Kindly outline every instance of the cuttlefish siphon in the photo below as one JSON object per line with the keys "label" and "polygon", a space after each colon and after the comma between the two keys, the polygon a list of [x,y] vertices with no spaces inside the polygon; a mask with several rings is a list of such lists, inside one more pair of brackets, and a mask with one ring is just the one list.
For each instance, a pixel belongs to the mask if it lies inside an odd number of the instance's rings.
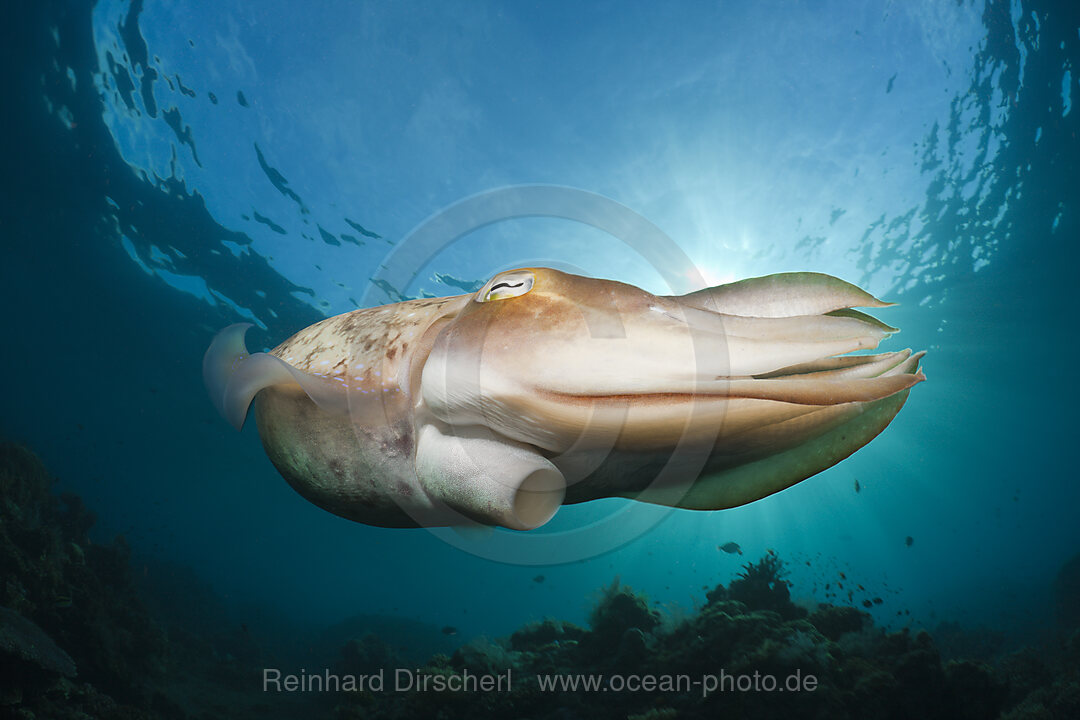
{"label": "cuttlefish siphon", "polygon": [[301,495],[324,509],[354,521],[385,527],[488,525],[528,531],[549,521],[561,505],[608,497],[620,497],[684,508],[714,510],[742,505],[783,490],[843,460],[881,432],[901,408],[911,387],[925,379],[918,366],[923,353],[848,354],[873,348],[897,330],[853,308],[889,306],[853,285],[822,273],[786,273],[745,280],[677,296],[656,296],[631,285],[538,267],[499,273],[473,295],[413,300],[350,312],[312,324],[267,353],[246,353],[243,323],[221,330],[204,357],[204,379],[216,408],[239,430],[254,398],[256,420],[265,450],[276,468]]}

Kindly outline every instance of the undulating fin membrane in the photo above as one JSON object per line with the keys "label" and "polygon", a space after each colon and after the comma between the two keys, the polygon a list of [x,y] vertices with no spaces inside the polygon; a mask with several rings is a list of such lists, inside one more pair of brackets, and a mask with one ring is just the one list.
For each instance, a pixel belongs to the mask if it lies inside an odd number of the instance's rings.
{"label": "undulating fin membrane", "polygon": [[346,388],[333,380],[304,373],[277,357],[268,353],[248,354],[243,338],[251,323],[239,323],[227,327],[216,335],[204,357],[203,364],[203,378],[213,404],[220,414],[238,430],[242,428],[252,401],[260,390],[278,384],[298,384],[320,408],[334,414],[348,414]]}

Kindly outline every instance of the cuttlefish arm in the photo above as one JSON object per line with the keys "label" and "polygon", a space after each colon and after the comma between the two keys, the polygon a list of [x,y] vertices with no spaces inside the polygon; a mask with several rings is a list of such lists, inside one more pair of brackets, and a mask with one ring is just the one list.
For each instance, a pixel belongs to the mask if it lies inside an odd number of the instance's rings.
{"label": "cuttlefish arm", "polygon": [[[846,354],[871,349],[897,330],[853,308],[889,306],[856,287],[832,277],[813,273],[794,273],[755,279],[676,297],[659,297],[628,285],[536,268],[506,274],[511,280],[530,277],[527,293],[467,306],[436,342],[423,374],[425,404],[435,416],[451,425],[483,425],[515,440],[540,447],[568,477],[567,501],[582,501],[613,494],[683,507],[717,509],[746,503],[785,488],[838,462],[872,439],[897,413],[909,389],[926,378],[917,368],[922,354],[907,350],[870,356]],[[627,467],[657,468],[641,457],[669,458],[677,447],[708,457],[680,481],[650,489],[654,473],[635,476]],[[491,283],[507,282],[498,275]]]}
{"label": "cuttlefish arm", "polygon": [[[746,279],[669,298],[678,301],[681,305],[734,316],[765,318],[778,318],[821,315],[857,307],[880,308],[893,307],[894,303],[883,302],[855,285],[826,274],[809,272],[791,272]],[[869,317],[858,313],[861,318]]]}

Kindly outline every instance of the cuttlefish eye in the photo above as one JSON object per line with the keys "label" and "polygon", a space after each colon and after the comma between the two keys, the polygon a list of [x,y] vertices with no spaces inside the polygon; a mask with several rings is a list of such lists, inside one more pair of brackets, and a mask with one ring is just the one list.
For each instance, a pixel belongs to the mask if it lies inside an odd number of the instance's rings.
{"label": "cuttlefish eye", "polygon": [[497,275],[480,290],[475,298],[477,302],[485,302],[508,299],[526,294],[532,289],[534,282],[534,274],[529,271],[512,271]]}

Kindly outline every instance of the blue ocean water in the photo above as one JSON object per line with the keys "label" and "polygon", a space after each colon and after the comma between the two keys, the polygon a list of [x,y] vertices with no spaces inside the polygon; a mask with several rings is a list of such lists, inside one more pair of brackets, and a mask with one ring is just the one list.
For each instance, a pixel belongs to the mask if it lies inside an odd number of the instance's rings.
{"label": "blue ocean water", "polygon": [[[883,597],[870,611],[882,626],[934,626],[946,619],[1032,637],[1052,620],[1052,579],[1080,546],[1073,296],[1078,255],[1078,10],[1070,2],[974,2],[542,3],[188,2],[100,0],[94,4],[45,2],[21,9],[9,28],[2,283],[8,339],[0,358],[5,384],[1,434],[27,444],[97,514],[96,537],[126,536],[136,569],[149,576],[165,563],[190,568],[236,611],[320,627],[363,613],[455,627],[461,638],[501,635],[548,615],[584,624],[597,590],[618,577],[673,613],[692,611],[710,588],[771,549],[788,562],[795,595],[822,601],[840,572],[861,588],[849,601]],[[530,546],[503,530],[485,540],[353,524],[307,503],[281,479],[263,453],[253,421],[239,434],[217,416],[202,386],[200,359],[216,330],[235,322],[254,322],[248,346],[266,349],[323,317],[410,297],[469,293],[499,270],[538,264],[618,280],[662,294],[777,272],[812,270],[842,277],[899,306],[875,314],[903,331],[885,349],[926,349],[926,376],[888,430],[854,456],[801,484],[745,507],[715,512],[636,508],[645,531],[622,533],[616,517],[630,502],[609,499],[564,509]],[[691,260],[695,273],[672,279],[631,230],[622,237],[552,212],[507,209],[498,223],[469,216],[432,246],[413,242],[417,227],[484,193],[525,186],[572,188],[615,201],[658,228]],[[562,555],[557,535],[595,526]],[[739,542],[742,556],[717,550],[726,542]]]}

